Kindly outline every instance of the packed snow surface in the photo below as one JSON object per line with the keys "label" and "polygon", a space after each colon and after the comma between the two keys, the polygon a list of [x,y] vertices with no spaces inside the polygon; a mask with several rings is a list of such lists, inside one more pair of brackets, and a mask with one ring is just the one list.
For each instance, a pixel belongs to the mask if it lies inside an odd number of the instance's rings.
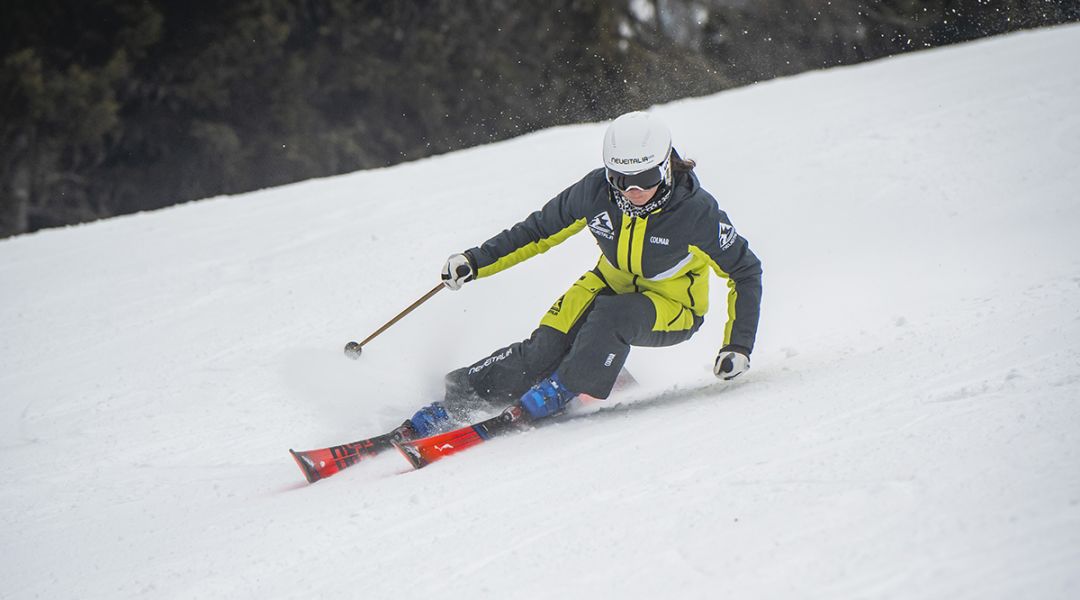
{"label": "packed snow surface", "polygon": [[433,286],[445,256],[481,242],[517,221],[598,164],[604,123],[564,127],[426,160],[0,241],[0,598],[377,598],[410,597],[833,598],[1080,598],[1080,197],[1080,26],[1030,32],[781,80],[654,108],[670,124],[681,152],[699,161],[698,173],[765,264],[763,317],[751,372],[730,384],[716,381],[709,368],[723,335],[725,286],[714,280],[711,317],[692,341],[672,349],[635,349],[627,366],[643,385],[607,403],[618,408],[497,440],[417,472],[391,454],[309,486],[285,450],[328,446],[383,432],[438,395],[441,375],[531,331],[552,301],[593,264],[599,251],[585,232],[542,256],[455,293],[443,292],[367,346],[359,362],[342,357],[344,342],[361,339]]}

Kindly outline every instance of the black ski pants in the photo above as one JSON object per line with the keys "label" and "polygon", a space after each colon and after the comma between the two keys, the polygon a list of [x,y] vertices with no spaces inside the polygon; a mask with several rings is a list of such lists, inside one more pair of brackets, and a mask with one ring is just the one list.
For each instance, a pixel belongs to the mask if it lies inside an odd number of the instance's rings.
{"label": "black ski pants", "polygon": [[473,364],[447,374],[447,400],[448,408],[478,399],[489,408],[501,408],[516,400],[534,384],[556,372],[566,387],[576,393],[606,399],[633,346],[654,347],[671,346],[690,339],[703,323],[703,319],[674,302],[650,292],[617,294],[607,287],[597,273],[590,271],[581,277],[568,292],[558,299],[529,338],[497,350]]}

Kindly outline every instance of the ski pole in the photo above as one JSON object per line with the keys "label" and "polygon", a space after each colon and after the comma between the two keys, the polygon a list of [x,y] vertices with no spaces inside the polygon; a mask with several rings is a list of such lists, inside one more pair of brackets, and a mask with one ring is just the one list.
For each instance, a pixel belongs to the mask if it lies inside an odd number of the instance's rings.
{"label": "ski pole", "polygon": [[441,281],[439,284],[374,332],[361,342],[350,341],[344,348],[345,355],[354,360],[359,358],[361,354],[363,346],[428,300],[445,287]]}

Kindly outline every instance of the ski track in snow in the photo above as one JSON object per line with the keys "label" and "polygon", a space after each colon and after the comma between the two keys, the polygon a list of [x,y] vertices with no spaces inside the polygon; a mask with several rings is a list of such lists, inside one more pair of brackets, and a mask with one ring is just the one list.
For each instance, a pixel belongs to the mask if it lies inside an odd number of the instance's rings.
{"label": "ski track in snow", "polygon": [[[502,439],[413,473],[398,455],[383,456],[308,487],[285,450],[346,442],[385,430],[437,395],[442,373],[529,333],[550,303],[595,261],[597,250],[584,232],[543,256],[453,294],[445,291],[374,341],[356,363],[340,356],[344,342],[365,336],[431,287],[447,254],[475,244],[523,217],[597,163],[604,123],[562,127],[430,159],[0,241],[0,583],[0,598],[234,597],[447,597],[944,598],[1080,598],[1080,111],[1080,25],[1019,34],[780,80],[654,108],[670,123],[681,153],[699,160],[699,175],[765,262],[763,319],[751,372],[729,385],[711,378],[710,363],[722,332],[725,287],[714,280],[711,317],[694,340],[669,350],[636,349],[627,366],[643,384],[609,409]],[[521,171],[523,158],[543,155],[544,165]]]}

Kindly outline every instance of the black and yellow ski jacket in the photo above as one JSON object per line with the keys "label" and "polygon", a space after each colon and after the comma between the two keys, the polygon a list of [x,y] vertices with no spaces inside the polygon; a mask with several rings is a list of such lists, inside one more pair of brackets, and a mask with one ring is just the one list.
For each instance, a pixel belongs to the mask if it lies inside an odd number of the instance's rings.
{"label": "black and yellow ski jacket", "polygon": [[672,300],[699,317],[704,316],[709,307],[709,267],[728,282],[728,317],[723,344],[753,349],[759,316],[761,295],[761,264],[712,196],[702,188],[693,172],[675,173],[673,195],[663,207],[643,217],[630,217],[617,209],[602,168],[591,172],[519,223],[465,253],[472,262],[477,278],[487,277],[547,250],[587,227],[597,241],[602,253],[593,272],[615,293],[651,292]]}

